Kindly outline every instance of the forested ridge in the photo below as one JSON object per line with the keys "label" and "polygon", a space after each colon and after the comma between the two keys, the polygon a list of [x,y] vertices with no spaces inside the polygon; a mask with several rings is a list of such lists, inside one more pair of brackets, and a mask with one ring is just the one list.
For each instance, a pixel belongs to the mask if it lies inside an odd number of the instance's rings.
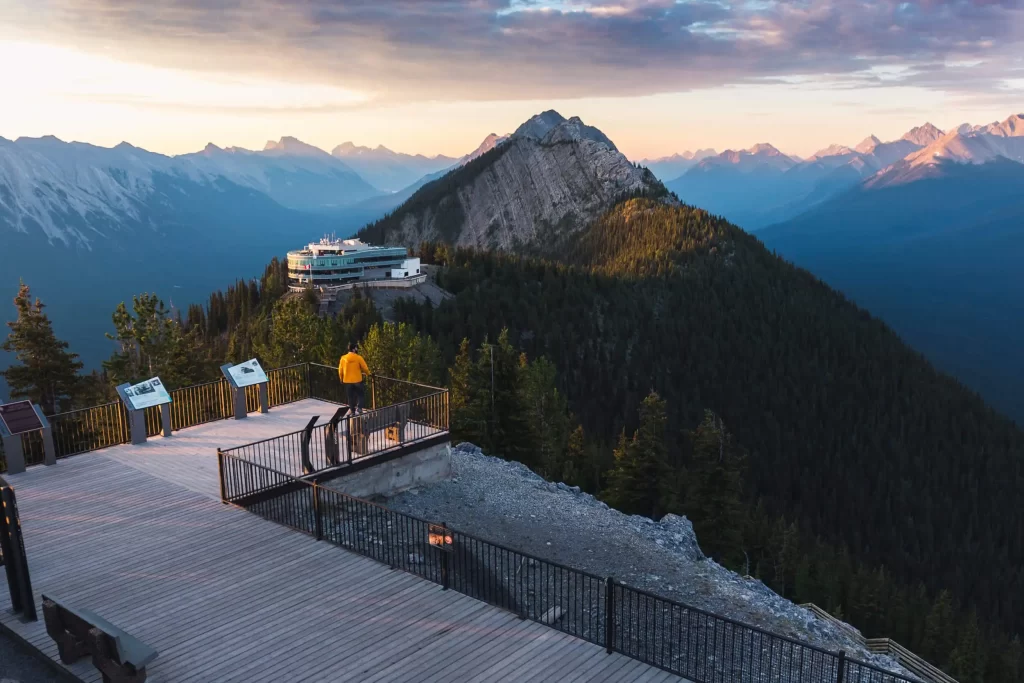
{"label": "forested ridge", "polygon": [[[888,328],[807,273],[773,256],[753,237],[702,210],[639,199],[620,204],[550,260],[426,245],[420,254],[444,264],[440,283],[458,296],[435,310],[411,305],[396,308],[399,315],[432,336],[450,360],[464,336],[474,345],[506,328],[512,343],[531,357],[545,356],[558,368],[559,385],[605,471],[615,461],[606,456],[622,433],[635,431],[642,401],[653,389],[666,404],[670,469],[685,472],[689,447],[686,431],[701,423],[706,408],[720,416],[746,454],[745,502],[752,510],[743,550],[755,571],[779,591],[842,612],[873,636],[890,636],[945,665],[953,648],[926,642],[926,622],[935,604],[941,603],[932,622],[948,621],[956,636],[931,636],[943,643],[964,635],[976,609],[985,628],[1006,638],[992,642],[989,680],[1017,680],[998,670],[1002,652],[1020,652],[1006,644],[1024,623],[1024,516],[1018,503],[1024,488],[1024,433],[953,379],[936,372],[922,356],[904,345]],[[800,550],[776,577],[780,557],[800,537]],[[600,476],[589,486],[599,489],[608,483]]]}
{"label": "forested ridge", "polygon": [[334,364],[349,340],[362,340],[362,350],[375,373],[450,385],[453,434],[498,455],[525,462],[549,478],[579,485],[626,512],[656,516],[673,511],[691,517],[704,552],[737,571],[750,573],[795,602],[813,601],[861,628],[868,637],[889,636],[954,674],[961,681],[1021,681],[1021,630],[1024,623],[1024,514],[1018,502],[1024,487],[1024,434],[953,380],[940,374],[885,327],[809,274],[774,257],[755,238],[699,209],[643,198],[625,200],[588,228],[566,240],[551,240],[546,259],[422,244],[419,256],[439,266],[438,281],[456,296],[436,308],[400,300],[394,308],[400,324],[383,324],[371,301],[355,296],[336,319],[318,318],[315,296],[286,294],[286,266],[276,259],[258,281],[241,281],[186,311],[167,310],[155,295],[142,295],[113,312],[111,334],[117,347],[101,373],[77,378],[78,367],[24,287],[7,349],[18,355],[11,391],[61,410],[110,400],[112,384],[160,374],[170,388],[218,378],[220,363],[258,356],[267,368],[310,360]]}

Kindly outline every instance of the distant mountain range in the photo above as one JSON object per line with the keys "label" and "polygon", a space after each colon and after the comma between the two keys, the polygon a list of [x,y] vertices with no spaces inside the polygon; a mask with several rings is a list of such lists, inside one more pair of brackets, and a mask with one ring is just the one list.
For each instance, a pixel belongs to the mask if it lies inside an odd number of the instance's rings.
{"label": "distant mountain range", "polygon": [[748,230],[754,230],[795,217],[814,206],[862,183],[878,187],[909,181],[936,174],[938,161],[946,159],[963,163],[980,164],[1001,157],[1024,163],[1024,148],[1020,132],[1024,115],[1016,115],[1003,122],[979,126],[964,125],[945,133],[930,123],[914,128],[897,140],[883,142],[872,134],[854,147],[834,144],[804,160],[784,154],[770,144],[763,143],[746,150],[728,150],[717,155],[705,157],[674,178],[659,177],[685,202],[722,215]]}
{"label": "distant mountain range", "polygon": [[460,159],[439,155],[428,157],[421,155],[411,155],[395,152],[381,145],[374,148],[358,146],[351,142],[346,142],[332,149],[331,155],[341,160],[374,187],[387,192],[397,192],[415,183],[423,177],[435,174],[456,164]]}
{"label": "distant mountain range", "polygon": [[[939,366],[985,396],[995,406],[1024,425],[1024,270],[1020,265],[1024,260],[1024,114],[984,126],[963,126],[945,133],[931,126],[918,127],[894,143],[864,142],[857,150],[815,155],[844,175],[831,177],[831,184],[818,184],[815,197],[803,199],[803,210],[756,233],[770,249],[808,269],[887,321],[897,332]],[[748,184],[738,175],[729,191],[737,197],[760,186],[760,177]],[[755,225],[770,223],[779,214],[765,201]],[[809,160],[776,178],[776,192],[790,178]],[[758,207],[744,207],[744,212],[757,213]],[[908,149],[908,153],[893,161],[894,156]]]}

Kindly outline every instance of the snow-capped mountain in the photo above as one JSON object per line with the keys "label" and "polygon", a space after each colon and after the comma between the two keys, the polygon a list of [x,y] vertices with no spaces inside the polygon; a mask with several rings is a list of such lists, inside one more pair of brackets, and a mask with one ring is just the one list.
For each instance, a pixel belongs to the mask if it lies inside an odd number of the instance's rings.
{"label": "snow-capped mountain", "polygon": [[448,168],[457,163],[458,159],[441,155],[430,157],[422,155],[412,155],[395,152],[382,145],[375,148],[358,146],[351,142],[345,142],[333,149],[331,155],[341,160],[372,185],[377,188],[386,192],[393,192],[401,190],[416,182],[422,177]]}
{"label": "snow-capped mountain", "polygon": [[700,161],[689,174],[694,174],[704,172],[713,169],[728,167],[740,173],[747,173],[769,169],[777,171],[785,171],[797,164],[797,161],[781,152],[770,143],[760,143],[747,150],[727,150],[717,155],[708,157]]}
{"label": "snow-capped mountain", "polygon": [[318,148],[291,137],[283,137],[277,142],[269,141],[261,152],[235,147],[223,149],[210,143],[203,151],[174,158],[178,160],[190,162],[212,176],[221,176],[239,185],[263,192],[283,206],[301,211],[330,212],[382,193],[371,185],[343,161]]}

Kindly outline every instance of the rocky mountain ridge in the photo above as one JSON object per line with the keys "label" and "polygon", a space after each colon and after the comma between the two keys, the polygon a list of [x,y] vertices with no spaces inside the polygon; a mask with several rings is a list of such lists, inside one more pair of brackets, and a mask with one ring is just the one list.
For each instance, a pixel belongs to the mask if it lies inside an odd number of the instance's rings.
{"label": "rocky mountain ridge", "polygon": [[632,164],[601,131],[582,122],[578,117],[566,119],[555,111],[546,111],[524,122],[508,139],[441,179],[423,187],[390,216],[368,227],[361,234],[369,240],[414,246],[425,240],[445,241],[453,244],[508,250],[560,239],[580,228],[625,194],[656,191],[661,185],[651,173]]}

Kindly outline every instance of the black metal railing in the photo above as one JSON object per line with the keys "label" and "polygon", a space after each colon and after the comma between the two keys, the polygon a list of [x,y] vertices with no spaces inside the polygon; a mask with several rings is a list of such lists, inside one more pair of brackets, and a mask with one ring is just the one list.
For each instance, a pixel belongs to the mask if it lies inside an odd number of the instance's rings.
{"label": "black metal railing", "polygon": [[847,658],[844,653],[829,651],[604,578],[502,546],[326,487],[308,477],[301,478],[223,450],[218,454],[224,502],[238,505],[265,518],[326,541],[540,623],[699,683],[917,683],[915,679]]}
{"label": "black metal railing", "polygon": [[[128,412],[119,401],[49,416],[57,458],[62,458],[130,442],[130,426]],[[302,363],[268,371],[268,400],[271,407],[311,398],[342,404],[347,400],[334,367],[312,363]],[[174,431],[233,417],[233,407],[229,385],[225,379],[172,390],[171,425]],[[441,390],[437,388],[383,377],[371,377],[368,382],[367,396],[371,408],[385,408],[394,403],[402,403],[438,394]],[[22,436],[26,466],[41,464],[44,460],[43,441],[38,432]],[[411,408],[432,424],[440,421],[438,414],[442,407],[447,430],[447,399],[434,398],[425,403],[418,403]],[[162,426],[159,406],[145,410],[146,435],[155,436],[161,432]],[[259,409],[259,386],[252,386],[245,389],[247,410],[253,412]],[[3,450],[0,445],[0,472],[7,471]]]}
{"label": "black metal railing", "polygon": [[[243,459],[292,477],[301,477],[382,455],[448,432],[449,426],[448,390],[426,387],[434,392],[400,403],[353,415],[322,415],[306,429],[224,450],[226,455]],[[376,378],[382,384],[391,380]],[[333,386],[339,386],[336,377]]]}

